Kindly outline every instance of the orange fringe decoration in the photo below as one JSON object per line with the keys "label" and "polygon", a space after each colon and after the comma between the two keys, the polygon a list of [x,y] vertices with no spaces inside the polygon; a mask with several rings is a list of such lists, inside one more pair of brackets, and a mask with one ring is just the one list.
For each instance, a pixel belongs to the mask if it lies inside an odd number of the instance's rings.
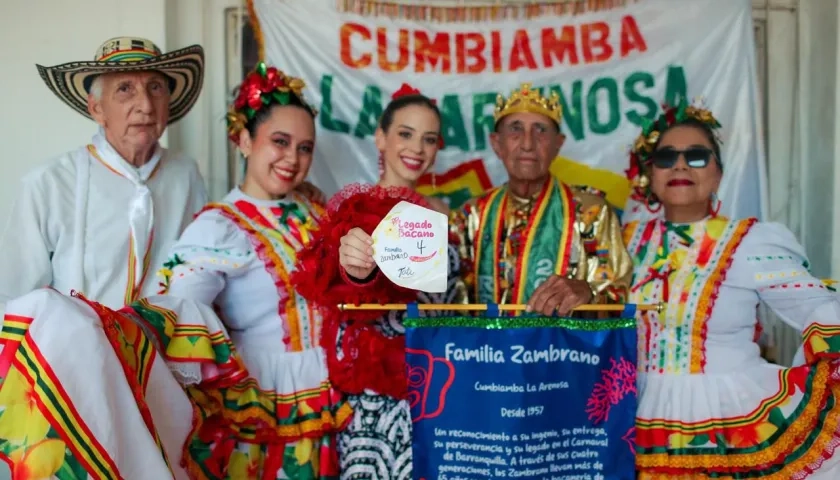
{"label": "orange fringe decoration", "polygon": [[340,12],[352,13],[364,16],[397,18],[416,21],[447,22],[445,23],[466,22],[495,21],[512,19],[517,20],[526,20],[544,16],[577,15],[585,13],[601,11],[624,6],[628,3],[634,3],[642,0],[560,0],[525,3],[518,5],[447,6],[432,6],[424,4],[410,4],[369,0],[337,0],[337,7]]}
{"label": "orange fringe decoration", "polygon": [[[388,2],[376,0],[337,0],[337,11],[365,16],[396,18],[417,21],[427,21],[444,23],[498,21],[511,19],[524,20],[546,16],[577,15],[622,7],[630,3],[636,3],[643,0],[560,0],[526,3],[515,5],[449,6],[432,6],[421,4],[412,4]],[[254,5],[253,0],[246,0],[248,15],[258,47],[259,61],[265,61],[265,48],[264,39]]]}
{"label": "orange fringe decoration", "polygon": [[256,12],[253,0],[247,0],[247,9],[249,21],[251,25],[258,48],[258,60],[265,63],[265,47],[264,38]]}

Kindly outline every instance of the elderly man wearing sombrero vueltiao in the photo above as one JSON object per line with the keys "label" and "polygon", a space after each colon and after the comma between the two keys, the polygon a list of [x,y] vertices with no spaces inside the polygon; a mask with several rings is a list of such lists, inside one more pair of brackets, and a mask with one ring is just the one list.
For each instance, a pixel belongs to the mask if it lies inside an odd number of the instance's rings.
{"label": "elderly man wearing sombrero vueltiao", "polygon": [[26,176],[0,241],[0,313],[5,302],[43,286],[51,286],[65,294],[75,289],[108,306],[118,307],[155,292],[154,272],[149,267],[163,264],[167,250],[207,200],[203,181],[194,160],[161,147],[158,140],[168,125],[184,117],[197,100],[202,87],[204,60],[202,47],[195,45],[165,54],[149,40],[134,38],[113,38],[99,47],[94,61],[72,62],[49,68],[38,65],[38,71],[49,88],[70,107],[99,124],[99,130],[87,144],[65,154]]}

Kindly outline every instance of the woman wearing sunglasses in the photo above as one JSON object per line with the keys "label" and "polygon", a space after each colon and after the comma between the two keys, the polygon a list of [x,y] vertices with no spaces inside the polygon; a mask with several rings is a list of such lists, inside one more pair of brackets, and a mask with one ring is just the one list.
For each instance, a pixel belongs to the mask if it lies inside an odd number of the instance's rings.
{"label": "woman wearing sunglasses", "polygon": [[[840,462],[833,454],[840,441],[840,317],[839,299],[809,272],[804,251],[790,231],[778,224],[720,217],[717,193],[724,165],[716,132],[721,127],[709,111],[684,104],[667,110],[643,132],[633,148],[629,173],[637,194],[654,211],[661,209],[661,218],[627,224],[624,237],[635,264],[631,301],[640,304],[663,304],[663,311],[641,313],[638,325],[638,407],[635,437],[639,478],[777,478],[840,479]],[[755,310],[761,300],[787,323],[803,332],[807,365],[787,369],[768,363],[760,355],[756,339],[760,329]]]}

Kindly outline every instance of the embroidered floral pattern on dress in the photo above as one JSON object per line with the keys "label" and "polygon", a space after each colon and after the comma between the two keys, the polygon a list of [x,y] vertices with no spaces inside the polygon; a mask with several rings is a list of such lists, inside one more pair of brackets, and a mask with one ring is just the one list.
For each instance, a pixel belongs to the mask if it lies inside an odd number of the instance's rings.
{"label": "embroidered floral pattern on dress", "polygon": [[[194,427],[184,452],[190,474],[197,479],[332,479],[338,476],[334,434],[348,423],[353,412],[349,404],[324,376],[320,383],[305,372],[277,373],[273,388],[265,388],[258,383],[273,366],[248,363],[237,350],[227,331],[228,325],[179,318],[175,312],[146,302],[131,305],[134,315],[142,319],[173,372],[185,386],[194,407]],[[282,322],[282,344],[277,347],[291,359],[310,354],[313,363],[305,368],[322,369],[323,365],[317,362],[322,324],[321,315],[297,293],[289,278],[298,252],[309,243],[311,230],[324,213],[320,207],[293,195],[288,198],[297,203],[258,204],[243,198],[208,205],[199,215],[205,215],[206,224],[221,229],[220,237],[229,248],[186,247],[180,250],[182,262],[172,266],[172,281],[177,288],[178,278],[207,271],[224,273],[232,283],[244,275],[241,269],[256,270],[254,265],[263,266],[270,286],[266,291],[276,303],[275,312],[268,321]],[[298,385],[299,377],[304,379],[305,385]]]}
{"label": "embroidered floral pattern on dress", "polygon": [[[705,324],[710,315],[717,296],[717,290],[730,263],[732,255],[753,222],[729,222],[721,216],[695,225],[674,225],[664,221],[652,221],[641,227],[634,227],[628,247],[635,260],[636,269],[632,291],[639,303],[652,304],[664,303],[664,312],[642,312],[639,330],[639,365],[644,371],[702,373],[705,355]],[[692,268],[681,268],[688,264]]]}
{"label": "embroidered floral pattern on dress", "polygon": [[64,454],[69,450],[57,431],[51,425],[34,401],[37,396],[33,391],[33,387],[16,368],[3,373],[2,386],[0,390],[0,408],[4,409],[0,415],[0,438],[6,439],[0,443],[0,455],[9,467],[13,479],[40,480],[44,478],[56,478],[60,480],[68,480],[88,477],[88,473],[79,461],[71,454]]}
{"label": "embroidered floral pattern on dress", "polygon": [[[840,372],[835,361],[816,361],[838,358],[840,326],[811,323],[803,333],[808,365],[785,369],[761,362],[757,345],[750,343],[755,302],[795,299],[782,290],[801,287],[822,290],[819,282],[806,274],[802,261],[788,255],[755,255],[738,257],[738,267],[732,269],[736,251],[756,224],[754,220],[730,221],[719,217],[697,222],[684,231],[693,239],[689,243],[660,220],[629,224],[625,232],[630,252],[636,255],[636,273],[632,301],[640,303],[662,299],[666,281],[671,291],[664,312],[641,315],[639,325],[639,377],[640,401],[635,434],[638,470],[640,479],[770,478],[778,480],[803,479],[820,467],[840,443]],[[750,236],[750,249],[785,250],[767,239]],[[705,354],[707,347],[717,355],[713,372],[706,372]],[[719,294],[727,295],[726,302],[712,319],[711,313]],[[663,278],[649,279],[651,267],[664,273]],[[722,364],[720,356],[733,359],[733,365]],[[676,249],[683,250],[682,256],[672,256]],[[744,307],[751,310],[744,319]]]}
{"label": "embroidered floral pattern on dress", "polygon": [[173,270],[176,266],[184,264],[184,260],[176,254],[163,263],[163,267],[156,274],[163,279],[159,283],[160,291],[157,293],[164,294],[168,291],[173,273]]}

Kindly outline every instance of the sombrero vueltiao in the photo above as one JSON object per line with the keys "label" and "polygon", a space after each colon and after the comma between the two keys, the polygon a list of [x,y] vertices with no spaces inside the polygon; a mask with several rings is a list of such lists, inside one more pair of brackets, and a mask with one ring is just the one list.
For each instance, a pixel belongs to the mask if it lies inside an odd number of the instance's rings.
{"label": "sombrero vueltiao", "polygon": [[202,88],[204,71],[204,52],[201,46],[195,45],[164,54],[152,41],[134,37],[118,37],[106,41],[99,47],[93,61],[72,62],[50,67],[36,65],[40,75],[47,85],[59,98],[85,117],[91,118],[87,108],[87,96],[95,76],[106,73],[146,71],[156,71],[162,73],[169,79],[171,98],[170,102],[169,123],[174,123],[188,113],[196,101]]}

